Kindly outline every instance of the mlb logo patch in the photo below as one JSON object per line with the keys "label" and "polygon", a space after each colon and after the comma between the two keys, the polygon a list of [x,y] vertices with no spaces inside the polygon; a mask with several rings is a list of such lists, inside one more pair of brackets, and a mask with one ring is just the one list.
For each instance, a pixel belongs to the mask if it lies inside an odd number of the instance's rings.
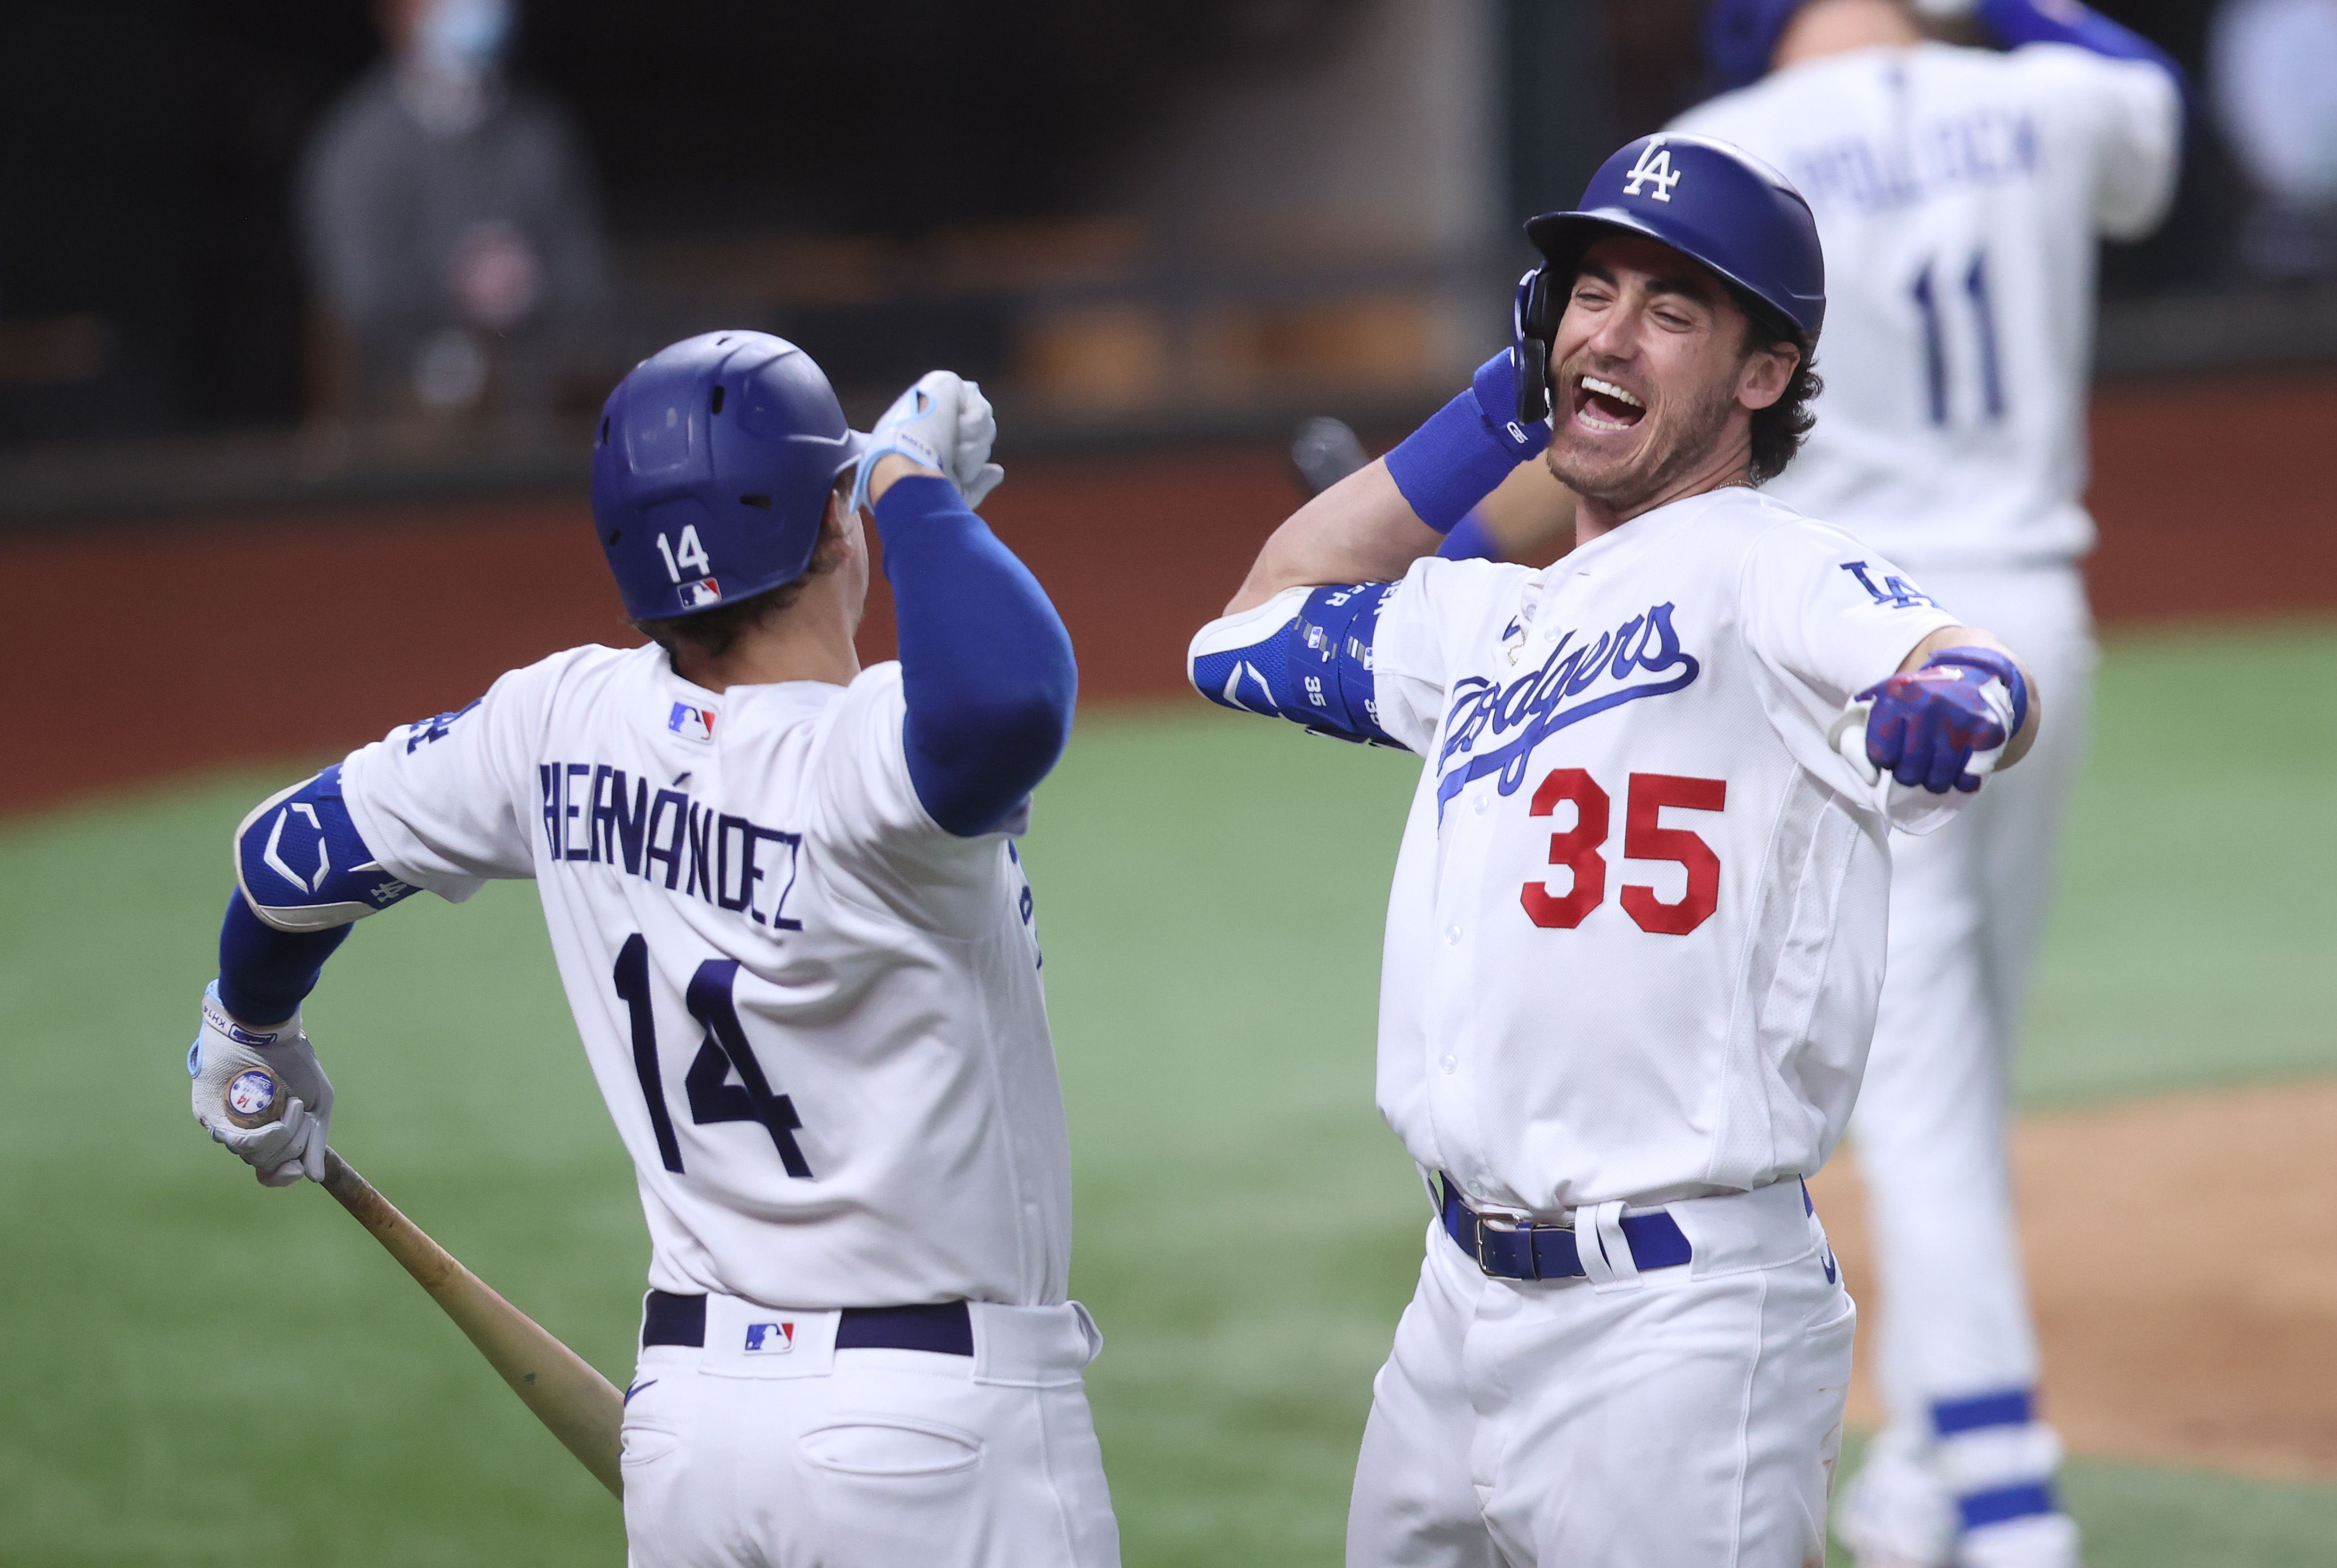
{"label": "mlb logo patch", "polygon": [[680,591],[684,610],[694,610],[718,603],[723,596],[717,578],[708,577],[697,582],[682,584]]}
{"label": "mlb logo patch", "polygon": [[745,1328],[743,1352],[750,1354],[782,1354],[790,1352],[796,1327],[791,1321],[749,1323]]}
{"label": "mlb logo patch", "polygon": [[703,743],[711,743],[717,718],[716,711],[683,702],[675,702],[670,709],[668,725],[669,730],[686,739]]}

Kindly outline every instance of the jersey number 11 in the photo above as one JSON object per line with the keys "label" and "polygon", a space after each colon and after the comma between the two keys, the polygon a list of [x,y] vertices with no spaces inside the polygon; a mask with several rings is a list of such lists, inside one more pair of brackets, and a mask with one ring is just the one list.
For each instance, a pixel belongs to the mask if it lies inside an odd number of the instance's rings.
{"label": "jersey number 11", "polygon": [[[2006,405],[1996,323],[1985,250],[1975,251],[1964,274],[1963,291],[1970,302],[1974,320],[1976,350],[1986,419],[1992,423],[2003,419]],[[1937,427],[1949,423],[1950,385],[1943,301],[1934,283],[1934,262],[1927,260],[1909,289],[1922,317],[1929,419]]]}

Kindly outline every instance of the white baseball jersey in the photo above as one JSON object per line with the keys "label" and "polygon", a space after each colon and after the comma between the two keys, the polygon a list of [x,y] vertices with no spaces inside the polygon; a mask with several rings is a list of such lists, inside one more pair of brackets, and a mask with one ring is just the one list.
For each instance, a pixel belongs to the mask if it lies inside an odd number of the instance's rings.
{"label": "white baseball jersey", "polygon": [[[1414,1159],[1487,1202],[1544,1214],[1609,1200],[1650,1203],[1746,1190],[1819,1168],[1843,1130],[1863,1072],[1883,966],[1890,822],[1931,827],[1963,799],[1866,786],[1826,743],[1827,728],[1855,692],[1891,675],[1924,636],[1957,622],[1869,548],[1750,489],[1728,488],[1653,510],[1543,569],[1424,559],[1388,594],[1370,639],[1379,727],[1427,760],[1407,821],[1390,900],[1383,967],[1377,1102]],[[1195,652],[1254,642],[1305,598],[1299,590],[1202,631]]]}
{"label": "white baseball jersey", "polygon": [[387,871],[458,902],[491,878],[535,877],[563,984],[592,1067],[634,1161],[652,1243],[651,1286],[809,1308],[970,1299],[1038,1306],[1065,1299],[1070,1234],[1069,1144],[1043,1001],[1029,886],[1005,833],[958,838],[934,823],[914,793],[904,754],[900,667],[880,663],[845,687],[805,681],[707,691],[679,678],[656,647],[573,649],[504,676],[473,707],[400,730],[349,756],[341,778],[352,819]]}
{"label": "white baseball jersey", "polygon": [[2183,133],[2179,92],[2165,69],[2053,44],[2004,53],[1929,44],[1855,51],[1798,64],[1687,112],[1673,128],[1734,142],[1781,168],[1811,203],[1824,243],[1829,301],[1816,366],[1827,383],[1806,448],[1770,489],[1803,512],[1839,520],[1902,563],[1917,568],[2063,563],[2084,555],[2095,534],[2080,500],[2087,478],[2085,418],[2092,349],[2097,237],[2137,238],[2159,223],[2173,196]]}

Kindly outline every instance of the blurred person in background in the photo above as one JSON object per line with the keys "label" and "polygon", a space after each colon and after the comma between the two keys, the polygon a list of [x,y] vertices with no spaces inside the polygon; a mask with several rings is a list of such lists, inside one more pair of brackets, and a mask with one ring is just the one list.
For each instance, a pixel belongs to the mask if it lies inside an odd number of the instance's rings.
{"label": "blurred person in background", "polygon": [[2212,24],[2208,62],[2211,96],[2217,122],[2259,199],[2240,236],[2240,258],[2250,271],[2271,279],[2303,279],[2337,274],[2337,0],[2225,0]]}
{"label": "blurred person in background", "polygon": [[[2082,504],[2098,240],[2138,240],[2162,222],[2174,196],[2184,136],[2184,79],[2155,44],[2068,0],[1715,0],[1706,41],[1726,93],[1682,116],[1673,129],[1736,142],[1782,168],[1811,201],[1825,249],[1831,301],[1814,430],[1800,460],[1769,489],[1795,510],[1833,520],[1912,573],[1941,603],[2022,649],[2060,716],[2027,765],[1933,837],[1894,836],[1887,975],[1852,1136],[1869,1191],[1882,1309],[1878,1367],[1888,1422],[1842,1497],[1835,1528],[1863,1568],[2075,1568],[2079,1541],[2054,1491],[2061,1446],[2036,1404],[2039,1363],[2015,1221],[2007,1144],[2011,1051],[2047,906],[2063,812],[2080,760],[2096,653],[2080,566],[2096,534]],[[2006,52],[1927,41],[1926,24],[1978,30]]]}
{"label": "blurred person in background", "polygon": [[308,148],[300,179],[300,215],[311,282],[333,338],[337,411],[362,416],[491,413],[523,419],[551,413],[562,369],[588,347],[609,293],[609,269],[592,176],[569,119],[555,103],[507,81],[502,65],[515,22],[511,0],[380,0],[376,12],[389,54],[336,103]]}

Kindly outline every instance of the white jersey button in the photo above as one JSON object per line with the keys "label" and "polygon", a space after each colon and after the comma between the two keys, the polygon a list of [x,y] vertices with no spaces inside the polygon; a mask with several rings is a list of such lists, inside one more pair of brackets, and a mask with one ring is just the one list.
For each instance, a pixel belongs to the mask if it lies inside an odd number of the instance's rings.
{"label": "white jersey button", "polygon": [[1447,926],[1444,932],[1444,937],[1448,946],[1458,945],[1462,938],[1462,928],[1458,923]]}
{"label": "white jersey button", "polygon": [[1457,1059],[1453,1054],[1448,1054],[1442,1057],[1441,1065],[1443,1072],[1449,1075],[1454,1073],[1457,1070]]}

